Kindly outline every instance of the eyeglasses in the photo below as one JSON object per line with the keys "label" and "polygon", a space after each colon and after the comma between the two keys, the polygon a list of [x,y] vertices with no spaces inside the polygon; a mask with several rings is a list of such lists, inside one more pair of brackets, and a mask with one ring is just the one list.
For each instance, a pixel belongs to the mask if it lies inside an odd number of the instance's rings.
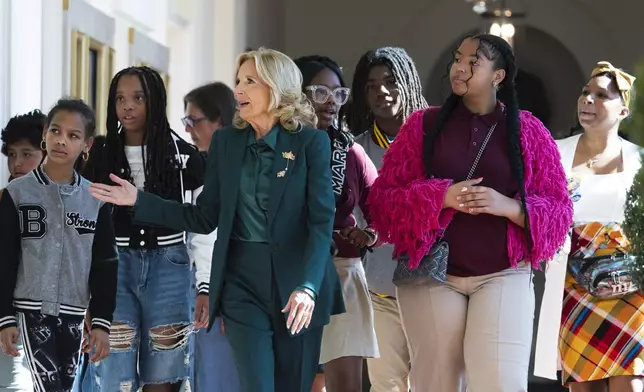
{"label": "eyeglasses", "polygon": [[194,128],[198,123],[207,119],[206,117],[194,118],[189,117],[185,117],[181,119],[183,126],[185,127],[189,127]]}
{"label": "eyeglasses", "polygon": [[350,88],[342,87],[335,88],[333,91],[326,86],[322,85],[312,85],[305,88],[305,89],[311,92],[311,97],[314,102],[321,104],[326,103],[331,95],[335,103],[341,106],[345,104],[348,100],[350,95]]}

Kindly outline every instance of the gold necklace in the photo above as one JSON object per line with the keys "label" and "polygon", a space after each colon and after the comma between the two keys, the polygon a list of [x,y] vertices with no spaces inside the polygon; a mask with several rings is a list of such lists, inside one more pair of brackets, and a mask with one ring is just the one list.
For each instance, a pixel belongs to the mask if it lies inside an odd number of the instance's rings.
{"label": "gold necklace", "polygon": [[599,159],[595,157],[595,158],[588,159],[586,162],[586,167],[588,168],[592,168],[596,162],[597,163],[599,160]]}

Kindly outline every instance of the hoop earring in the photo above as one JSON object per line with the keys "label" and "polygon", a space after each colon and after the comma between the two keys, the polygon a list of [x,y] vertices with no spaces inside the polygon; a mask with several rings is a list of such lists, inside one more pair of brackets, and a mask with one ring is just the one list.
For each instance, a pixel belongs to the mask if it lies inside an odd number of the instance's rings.
{"label": "hoop earring", "polygon": [[88,161],[89,157],[89,152],[83,152],[81,155],[82,159],[86,162]]}
{"label": "hoop earring", "polygon": [[41,140],[40,146],[41,150],[46,151],[46,144],[45,140]]}

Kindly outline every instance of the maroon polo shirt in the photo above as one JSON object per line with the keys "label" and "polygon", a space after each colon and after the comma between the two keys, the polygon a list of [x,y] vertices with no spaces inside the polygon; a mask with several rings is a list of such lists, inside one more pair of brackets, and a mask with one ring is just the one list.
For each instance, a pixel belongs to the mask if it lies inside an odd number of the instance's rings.
{"label": "maroon polo shirt", "polygon": [[[434,175],[438,178],[452,179],[456,182],[464,181],[490,128],[498,123],[480,160],[472,178],[485,178],[480,185],[492,188],[505,196],[514,197],[518,191],[518,182],[513,178],[509,155],[508,136],[503,106],[499,104],[493,113],[482,116],[471,113],[461,102],[451,114],[436,142],[431,163]],[[488,214],[472,215],[460,212],[455,215],[444,236],[450,247],[449,255],[448,274],[461,277],[479,276],[499,272],[510,267],[507,246],[507,219]]]}

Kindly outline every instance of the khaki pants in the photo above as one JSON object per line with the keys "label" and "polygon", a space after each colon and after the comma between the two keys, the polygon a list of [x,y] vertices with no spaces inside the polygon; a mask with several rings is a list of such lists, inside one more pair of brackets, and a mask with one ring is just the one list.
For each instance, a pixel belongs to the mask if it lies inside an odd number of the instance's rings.
{"label": "khaki pants", "polygon": [[396,299],[390,298],[384,298],[371,294],[374,313],[375,327],[379,350],[381,358],[374,358],[366,359],[371,386],[370,392],[407,392],[409,388],[410,356],[406,337],[404,332]]}
{"label": "khaki pants", "polygon": [[413,392],[465,392],[467,386],[469,392],[527,392],[527,385],[534,312],[534,291],[529,267],[524,266],[517,269],[511,268],[498,273],[476,277],[463,278],[448,276],[447,282],[401,287],[396,290],[404,327],[409,341],[412,367],[410,379]]}

